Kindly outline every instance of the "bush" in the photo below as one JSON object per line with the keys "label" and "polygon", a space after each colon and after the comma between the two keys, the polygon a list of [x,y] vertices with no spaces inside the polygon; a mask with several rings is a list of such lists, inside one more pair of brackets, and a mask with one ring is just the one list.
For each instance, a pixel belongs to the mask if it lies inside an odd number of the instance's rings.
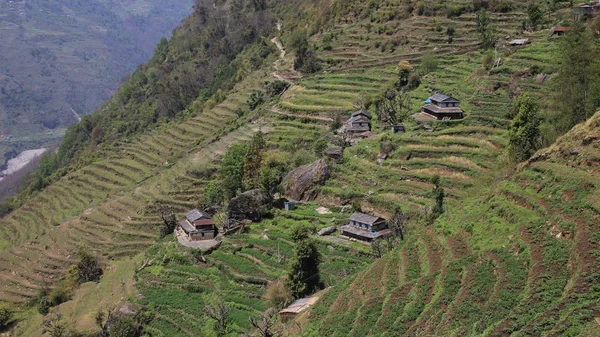
{"label": "bush", "polygon": [[136,337],[140,336],[140,331],[139,327],[133,318],[129,317],[120,317],[117,321],[110,326],[109,331],[109,337]]}
{"label": "bush", "polygon": [[266,82],[264,86],[267,94],[268,96],[272,97],[280,95],[283,92],[289,87],[289,83],[285,81],[279,80],[274,80],[276,81]]}
{"label": "bush", "polygon": [[300,149],[293,154],[292,161],[294,167],[299,167],[310,163],[314,161],[315,159],[314,154],[309,151],[305,149]]}
{"label": "bush", "polygon": [[70,298],[70,293],[66,288],[65,286],[61,284],[61,285],[57,286],[56,288],[52,289],[48,295],[48,303],[52,306],[56,306],[69,300]]}
{"label": "bush", "polygon": [[482,60],[482,65],[485,70],[489,71],[493,66],[493,61],[494,63],[493,56],[489,53],[487,53],[483,55]]}
{"label": "bush", "polygon": [[421,62],[421,68],[424,73],[429,73],[434,71],[438,69],[439,63],[434,54],[429,53],[429,54],[424,55]]}
{"label": "bush", "polygon": [[49,312],[51,306],[46,295],[41,295],[39,298],[37,305],[38,312],[43,315],[47,315]]}
{"label": "bush", "polygon": [[11,309],[8,304],[4,303],[0,303],[0,329],[6,327],[12,320],[13,313]]}
{"label": "bush", "polygon": [[80,261],[76,265],[77,270],[78,282],[83,283],[92,281],[96,282],[99,281],[103,273],[102,269],[100,268],[100,264],[99,259],[91,254],[84,251],[79,252],[80,257]]}
{"label": "bush", "polygon": [[253,90],[249,97],[247,102],[251,111],[253,111],[260,105],[264,102],[264,93],[261,91]]}
{"label": "bush", "polygon": [[281,280],[277,280],[279,281],[274,282],[269,285],[265,294],[265,297],[269,305],[270,306],[279,309],[283,308],[291,302],[292,298],[290,291],[285,287],[285,283]]}

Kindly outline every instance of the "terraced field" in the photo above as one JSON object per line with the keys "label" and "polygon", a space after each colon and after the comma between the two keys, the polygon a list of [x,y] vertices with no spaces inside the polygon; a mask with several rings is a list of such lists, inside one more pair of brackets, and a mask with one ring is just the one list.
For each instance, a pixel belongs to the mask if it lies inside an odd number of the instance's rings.
{"label": "terraced field", "polygon": [[[299,135],[302,127],[326,131],[317,119],[306,125],[310,115],[348,114],[354,99],[374,93],[393,77],[393,65],[401,60],[418,61],[424,54],[438,48],[435,55],[440,67],[425,76],[420,87],[412,92],[415,108],[434,91],[442,91],[460,99],[467,116],[464,121],[434,124],[434,132],[426,132],[416,124],[404,135],[383,134],[396,146],[392,156],[381,165],[376,163],[383,132],[346,150],[344,164],[334,165],[334,175],[321,190],[321,202],[334,204],[352,198],[381,215],[388,215],[393,206],[414,209],[430,206],[431,177],[438,174],[447,193],[447,214],[432,227],[416,227],[409,230],[411,238],[359,275],[331,289],[303,322],[305,336],[428,335],[450,336],[461,335],[499,336],[503,335],[596,336],[598,330],[593,318],[600,317],[600,291],[593,285],[598,279],[598,227],[595,223],[600,217],[597,183],[585,179],[598,170],[597,140],[581,153],[582,137],[556,153],[572,153],[573,158],[548,159],[531,163],[507,180],[503,180],[503,150],[506,145],[508,120],[506,116],[513,95],[528,91],[540,96],[548,95],[548,89],[528,71],[535,68],[542,73],[552,72],[554,62],[549,56],[557,44],[542,31],[531,34],[533,45],[506,53],[499,66],[488,72],[481,70],[481,52],[470,51],[478,37],[465,32],[473,31],[474,15],[466,14],[455,20],[437,18],[427,21],[403,20],[401,25],[409,30],[408,38],[425,39],[430,43],[417,50],[393,51],[388,58],[372,46],[376,40],[363,22],[349,20],[316,38],[316,44],[331,40],[332,49],[319,52],[332,64],[323,74],[303,78],[283,98],[279,106],[303,117],[304,125],[296,122],[274,122],[273,143],[286,138],[282,135]],[[513,36],[524,13],[493,14],[495,24],[503,35]],[[460,41],[454,50],[444,49],[454,45],[431,36],[437,21],[456,27],[455,42]],[[585,134],[594,139],[600,128],[590,123]]]}
{"label": "terraced field", "polygon": [[[600,316],[600,292],[597,286],[599,278],[597,267],[600,263],[598,254],[600,209],[595,201],[600,194],[599,183],[594,177],[599,173],[600,117],[599,113],[587,123],[579,126],[552,148],[543,151],[539,159],[526,164],[510,179],[502,181],[481,196],[466,198],[462,209],[452,210],[438,221],[434,227],[413,228],[409,239],[400,247],[380,259],[348,285],[332,288],[310,314],[311,328],[318,327],[318,336],[410,335],[555,336],[597,336],[598,327],[592,318]],[[574,153],[569,150],[579,146],[580,152]]]}
{"label": "terraced field", "polygon": [[[182,213],[196,206],[206,181],[194,176],[190,171],[211,167],[232,143],[247,140],[262,127],[263,132],[269,131],[262,121],[249,123],[249,116],[239,118],[233,111],[238,107],[244,107],[251,88],[256,85],[256,77],[251,77],[238,85],[225,101],[179,124],[167,125],[160,131],[131,142],[118,144],[109,158],[94,163],[65,177],[40,193],[6,218],[2,219],[1,229],[5,249],[0,252],[1,269],[0,300],[12,302],[22,302],[37,294],[44,284],[50,284],[62,278],[67,267],[74,262],[75,254],[79,249],[92,249],[100,255],[113,259],[137,254],[156,241],[161,220],[156,209],[162,205],[167,205]],[[254,76],[264,76],[260,72]]]}
{"label": "terraced field", "polygon": [[[335,166],[335,179],[330,180],[321,190],[326,198],[343,199],[354,198],[381,210],[384,214],[393,204],[411,208],[426,206],[430,203],[429,194],[433,186],[429,182],[434,175],[439,175],[449,197],[449,208],[468,193],[468,188],[485,183],[501,161],[503,150],[506,144],[508,120],[506,116],[513,95],[526,91],[542,95],[547,89],[525,70],[533,66],[550,71],[553,66],[551,58],[544,57],[544,50],[555,48],[555,41],[547,38],[545,31],[529,34],[535,43],[524,48],[504,52],[500,65],[489,72],[483,70],[481,64],[482,52],[471,51],[471,47],[477,44],[478,36],[473,31],[473,15],[466,14],[454,19],[436,17],[431,20],[414,17],[401,21],[401,28],[410,32],[409,39],[427,37],[427,43],[411,42],[409,46],[420,45],[438,61],[438,68],[423,77],[421,86],[410,93],[413,99],[413,109],[417,112],[423,100],[437,90],[459,98],[467,116],[466,120],[432,124],[434,132],[427,132],[417,124],[408,123],[410,131],[401,135],[391,135],[388,131],[384,133],[391,141],[395,148],[390,158],[380,165],[376,161],[383,130],[370,139],[361,141],[359,145],[348,149],[344,164]],[[318,45],[325,39],[333,46],[331,50],[320,51],[320,55],[326,60],[337,55],[346,62],[338,67],[335,62],[322,73],[302,78],[282,97],[279,106],[289,116],[299,116],[295,121],[275,122],[271,140],[274,144],[284,141],[295,143],[291,138],[297,138],[301,144],[316,135],[303,133],[306,128],[327,132],[320,117],[338,114],[347,117],[357,101],[382,92],[387,84],[394,79],[395,63],[404,58],[418,65],[423,52],[406,58],[399,56],[389,62],[375,65],[369,64],[371,59],[386,60],[381,51],[370,47],[364,40],[378,41],[376,32],[366,30],[368,21],[357,20],[340,24],[315,37],[314,43]],[[507,33],[517,27],[524,13],[514,12],[510,14],[492,13],[493,20],[499,30]],[[438,22],[443,27],[452,26],[456,28],[455,37],[464,42],[456,45],[434,39]],[[381,25],[392,28],[399,23],[392,20]],[[396,56],[403,53],[400,47],[390,55]],[[453,50],[442,50],[442,45],[453,46]],[[362,40],[351,42],[358,36]]]}
{"label": "terraced field", "polygon": [[[170,238],[150,248],[145,255],[154,263],[137,274],[139,291],[144,297],[141,303],[155,308],[157,315],[149,330],[157,335],[172,336],[195,336],[209,325],[204,317],[199,314],[206,304],[213,303],[218,296],[231,310],[232,325],[230,329],[234,334],[250,330],[249,317],[255,317],[270,306],[264,296],[267,286],[285,274],[286,264],[293,256],[294,245],[290,237],[290,228],[299,223],[309,226],[317,222],[319,228],[329,225],[333,219],[348,215],[336,213],[321,215],[315,212],[316,204],[305,204],[293,212],[278,211],[272,219],[251,225],[248,233],[227,236],[219,249],[206,256],[207,263],[198,264],[185,254]],[[317,245],[324,259],[321,265],[321,278],[326,286],[335,285],[347,276],[355,273],[363,268],[372,260],[365,252],[367,247],[361,245],[351,246],[348,242],[344,245],[318,240]],[[165,262],[165,256],[171,257]]]}

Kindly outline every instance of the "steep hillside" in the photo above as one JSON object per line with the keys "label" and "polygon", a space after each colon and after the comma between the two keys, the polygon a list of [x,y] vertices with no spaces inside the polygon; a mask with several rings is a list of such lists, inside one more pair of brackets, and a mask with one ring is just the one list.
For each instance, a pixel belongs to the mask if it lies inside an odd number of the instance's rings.
{"label": "steep hillside", "polygon": [[[212,319],[203,314],[205,306],[221,301],[230,310],[228,333],[232,336],[252,330],[249,320],[273,305],[268,291],[287,274],[295,246],[292,229],[298,224],[315,229],[347,223],[349,205],[387,217],[398,207],[414,216],[404,242],[377,260],[369,246],[345,240],[338,234],[313,239],[323,257],[320,276],[325,287],[315,308],[285,326],[286,335],[322,336],[511,335],[593,336],[600,313],[598,281],[598,191],[600,113],[516,169],[506,159],[510,105],[523,91],[544,99],[551,90],[537,75],[554,73],[558,37],[550,37],[545,29],[523,33],[523,22],[528,19],[526,2],[490,1],[488,13],[499,34],[498,63],[486,69],[484,59],[492,53],[481,51],[474,1],[459,0],[445,2],[397,0],[377,1],[295,1],[273,2],[247,1],[243,17],[230,6],[241,2],[218,2],[216,7],[197,10],[175,33],[173,39],[160,45],[151,63],[140,68],[103,109],[72,129],[58,156],[63,167],[18,208],[0,220],[0,301],[23,304],[37,296],[44,287],[63,278],[80,248],[94,251],[110,268],[135,264],[135,291],[124,280],[131,300],[147,307],[154,317],[145,330],[155,336],[212,335]],[[331,163],[331,178],[318,189],[318,198],[291,211],[273,210],[271,216],[248,225],[247,232],[225,236],[219,249],[198,259],[194,252],[179,248],[172,237],[159,239],[160,207],[170,207],[180,216],[220,187],[217,168],[233,143],[248,143],[259,131],[265,135],[267,151],[274,151],[291,170],[322,155],[314,145],[333,140],[331,125],[362,105],[374,111],[372,101],[399,79],[395,69],[401,60],[422,71],[419,84],[409,92],[413,113],[432,92],[441,91],[460,99],[467,116],[464,120],[422,124],[406,120],[407,133],[393,134],[375,117],[372,136],[346,149],[342,163]],[[294,54],[304,33],[310,35],[307,45],[321,60],[321,71],[311,74],[293,70]],[[446,194],[444,214],[429,226],[424,218],[432,203],[433,178],[438,176]],[[72,302],[51,309],[88,322],[98,306],[88,302],[76,311]],[[249,104],[275,78],[291,84],[282,95],[263,96],[264,102],[251,110]],[[567,12],[547,8],[546,26],[562,23]],[[504,47],[505,40],[526,36],[533,43],[517,48]],[[203,15],[214,10],[237,29],[224,30],[220,20],[212,21]],[[32,313],[22,326],[43,321],[40,314]],[[99,292],[115,289],[102,283],[114,280],[109,275],[100,281]],[[384,162],[376,160],[383,147],[390,152]],[[327,206],[332,213],[317,213],[318,206]],[[245,40],[248,29],[256,34]]]}
{"label": "steep hillside", "polygon": [[168,35],[192,10],[192,0],[170,1],[107,1],[24,1],[2,1],[0,5],[0,133],[2,143],[6,136],[12,136],[11,144],[0,147],[0,162],[4,154],[4,147],[11,145],[11,149],[20,150],[24,146],[38,146],[57,141],[68,126],[78,121],[80,117],[91,112],[112,95],[125,76],[151,57],[156,45],[164,35]]}
{"label": "steep hillside", "polygon": [[508,179],[496,183],[480,196],[466,199],[463,209],[451,211],[431,227],[414,227],[404,245],[385,256],[348,284],[332,288],[310,314],[311,335],[343,336],[398,335],[571,336],[597,336],[598,327],[593,318],[600,316],[600,294],[598,274],[600,229],[598,225],[600,210],[597,200],[600,195],[598,176],[600,155],[600,112],[591,119],[576,127],[553,146],[540,152]]}

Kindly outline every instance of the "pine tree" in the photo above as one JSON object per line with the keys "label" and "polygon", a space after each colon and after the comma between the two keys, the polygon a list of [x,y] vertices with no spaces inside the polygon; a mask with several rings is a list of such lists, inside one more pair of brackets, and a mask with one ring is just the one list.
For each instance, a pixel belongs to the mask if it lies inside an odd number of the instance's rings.
{"label": "pine tree", "polygon": [[520,162],[526,160],[534,154],[539,147],[540,141],[540,128],[539,130],[540,120],[538,114],[539,106],[528,94],[524,94],[519,99],[515,108],[517,112],[509,127],[509,144],[508,149],[511,159],[516,162]]}

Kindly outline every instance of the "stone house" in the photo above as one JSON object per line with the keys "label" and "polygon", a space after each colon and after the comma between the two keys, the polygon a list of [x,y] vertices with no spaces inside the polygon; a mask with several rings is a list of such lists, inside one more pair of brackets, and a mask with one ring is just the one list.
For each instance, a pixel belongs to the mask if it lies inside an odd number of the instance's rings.
{"label": "stone house", "polygon": [[207,240],[214,239],[216,235],[216,226],[210,215],[204,212],[194,209],[187,213],[182,221],[180,221],[177,227],[177,230],[182,231],[185,235],[191,241]]}
{"label": "stone house", "polygon": [[387,226],[386,220],[380,217],[358,212],[352,215],[349,220],[349,224],[341,227],[342,233],[344,236],[362,241],[369,242],[375,239],[389,235],[390,231]]}
{"label": "stone house", "polygon": [[452,97],[438,93],[428,98],[424,103],[422,107],[422,113],[430,116],[438,120],[447,120],[460,119],[464,118],[464,114],[462,110],[459,106],[459,101]]}

